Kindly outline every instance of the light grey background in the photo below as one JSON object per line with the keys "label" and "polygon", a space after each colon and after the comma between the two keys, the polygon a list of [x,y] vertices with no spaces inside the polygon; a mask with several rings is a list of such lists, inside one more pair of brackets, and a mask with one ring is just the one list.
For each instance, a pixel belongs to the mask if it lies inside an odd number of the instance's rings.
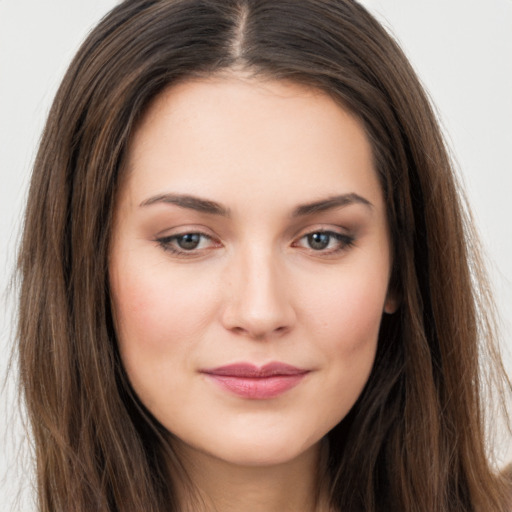
{"label": "light grey background", "polygon": [[[488,256],[502,322],[503,344],[512,347],[512,75],[512,0],[364,0],[363,2],[398,38],[436,104],[453,152],[459,165]],[[93,25],[117,2],[110,0],[0,0],[0,290],[5,291],[12,273],[19,228],[31,166],[44,120],[60,79],[79,44]],[[24,511],[35,510],[30,504],[30,474],[15,446],[26,445],[13,403],[14,383],[10,378],[0,397],[0,506],[2,510]],[[12,338],[14,301],[3,293],[0,311],[0,379],[5,375]],[[13,505],[13,500],[20,488],[24,491],[19,502]]]}

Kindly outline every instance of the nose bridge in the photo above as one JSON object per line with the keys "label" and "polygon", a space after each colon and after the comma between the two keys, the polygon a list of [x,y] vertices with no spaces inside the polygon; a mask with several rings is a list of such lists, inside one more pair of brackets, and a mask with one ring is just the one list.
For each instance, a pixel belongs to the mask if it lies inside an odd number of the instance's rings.
{"label": "nose bridge", "polygon": [[285,285],[283,263],[273,249],[262,244],[247,244],[237,255],[228,270],[229,291],[224,314],[224,323],[227,328],[257,338],[267,337],[274,333],[283,333],[290,328],[294,320],[294,312],[288,297],[288,291]]}

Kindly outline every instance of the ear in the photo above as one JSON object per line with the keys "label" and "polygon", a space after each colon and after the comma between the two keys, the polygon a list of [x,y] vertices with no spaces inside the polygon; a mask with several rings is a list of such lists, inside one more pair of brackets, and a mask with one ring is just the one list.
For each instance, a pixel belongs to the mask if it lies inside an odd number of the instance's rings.
{"label": "ear", "polygon": [[400,294],[396,290],[388,289],[388,290],[383,310],[385,314],[394,314],[400,306],[401,300]]}

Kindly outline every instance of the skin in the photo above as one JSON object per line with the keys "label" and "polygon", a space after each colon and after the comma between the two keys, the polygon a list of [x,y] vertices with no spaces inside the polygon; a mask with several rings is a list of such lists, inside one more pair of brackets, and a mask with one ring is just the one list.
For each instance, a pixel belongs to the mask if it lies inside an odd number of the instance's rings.
{"label": "skin", "polygon": [[[388,292],[391,265],[389,233],[381,188],[374,168],[370,144],[359,121],[322,92],[291,83],[256,80],[236,73],[181,83],[163,92],[151,105],[134,134],[117,203],[109,268],[113,307],[122,361],[134,389],[147,408],[174,436],[175,447],[193,481],[220,511],[315,510],[316,470],[323,436],[345,416],[360,395],[373,366],[381,317],[396,310],[395,300]],[[201,371],[242,361],[261,366],[276,360],[308,371],[297,386],[269,399],[252,399],[231,393]],[[222,213],[200,211],[189,201],[173,204],[179,194],[216,202]],[[345,203],[306,212],[301,206],[345,196]],[[182,238],[187,233],[202,233],[199,237]]]}

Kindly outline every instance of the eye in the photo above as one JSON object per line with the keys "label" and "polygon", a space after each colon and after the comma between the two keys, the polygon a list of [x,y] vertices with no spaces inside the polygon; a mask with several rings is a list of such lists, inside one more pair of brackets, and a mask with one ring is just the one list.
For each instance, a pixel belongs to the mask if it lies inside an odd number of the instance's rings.
{"label": "eye", "polygon": [[198,233],[188,233],[184,235],[180,235],[176,237],[176,243],[181,249],[186,250],[194,250],[199,246],[201,241],[202,235]]}
{"label": "eye", "polygon": [[301,237],[294,245],[308,249],[315,252],[320,252],[328,254],[332,254],[343,250],[353,245],[354,241],[353,237],[332,231],[319,230],[314,232],[309,233]]}
{"label": "eye", "polygon": [[306,236],[307,243],[309,247],[315,250],[322,250],[326,249],[329,245],[332,237],[331,234],[323,232],[319,232],[317,233],[313,233]]}
{"label": "eye", "polygon": [[156,240],[163,249],[178,255],[191,256],[204,249],[208,249],[219,245],[210,236],[199,232],[188,232],[159,238]]}

